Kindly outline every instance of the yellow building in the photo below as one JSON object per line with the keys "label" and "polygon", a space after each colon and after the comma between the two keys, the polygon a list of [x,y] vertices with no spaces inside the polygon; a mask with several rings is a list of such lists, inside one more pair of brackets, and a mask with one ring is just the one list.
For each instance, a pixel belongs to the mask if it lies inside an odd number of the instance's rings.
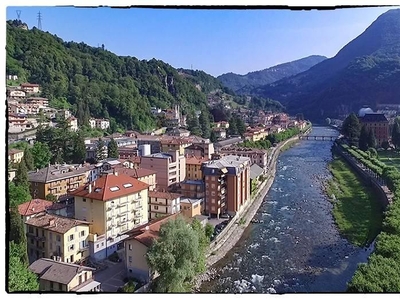
{"label": "yellow building", "polygon": [[149,219],[155,219],[167,215],[175,214],[180,212],[180,201],[181,195],[176,193],[165,192],[157,191],[149,191]]}
{"label": "yellow building", "polygon": [[203,210],[203,205],[204,201],[203,199],[183,198],[185,199],[181,199],[180,203],[181,209],[181,213],[187,218],[193,218],[194,216],[201,215]]}
{"label": "yellow building", "polygon": [[29,261],[31,262],[41,258],[53,258],[61,260],[63,262],[78,262],[86,259],[89,255],[89,246],[88,242],[89,232],[89,223],[84,221],[63,217],[46,213],[42,213],[30,218],[26,221],[27,231],[27,245]]}
{"label": "yellow building", "polygon": [[24,152],[23,150],[15,149],[10,149],[8,152],[8,160],[13,163],[16,164],[21,162],[23,158],[24,154]]}
{"label": "yellow building", "polygon": [[90,229],[89,244],[91,257],[96,260],[101,260],[107,257],[122,247],[123,240],[127,237],[125,233],[140,225],[148,222],[148,193],[149,185],[129,176],[115,172],[111,174],[105,174],[91,183],[79,188],[70,194],[75,197],[75,218],[91,222]]}
{"label": "yellow building", "polygon": [[45,258],[41,258],[32,263],[29,268],[32,272],[38,275],[39,281],[39,291],[50,291],[73,292],[96,292],[100,291],[100,282],[95,281],[92,273],[95,269],[89,267],[68,263],[61,262]]}
{"label": "yellow building", "polygon": [[58,198],[65,195],[69,194],[69,192],[83,185],[87,182],[88,175],[90,171],[90,167],[85,166],[83,167],[79,167],[71,165],[51,165],[42,169],[28,173],[28,179],[30,183],[30,191],[32,198],[36,198],[45,199],[47,195],[52,194]]}
{"label": "yellow building", "polygon": [[208,158],[191,156],[187,156],[186,159],[186,180],[200,180],[203,178],[202,169],[201,167],[203,163],[209,160]]}

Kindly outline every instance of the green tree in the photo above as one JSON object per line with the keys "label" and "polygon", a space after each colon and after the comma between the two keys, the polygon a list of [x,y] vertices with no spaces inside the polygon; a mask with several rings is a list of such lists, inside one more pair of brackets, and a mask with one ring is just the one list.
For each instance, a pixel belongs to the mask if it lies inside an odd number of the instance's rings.
{"label": "green tree", "polygon": [[96,159],[98,162],[103,160],[107,157],[106,156],[104,152],[105,146],[106,146],[104,141],[100,138],[97,143],[96,152]]}
{"label": "green tree", "polygon": [[153,272],[158,272],[159,276],[154,283],[155,285],[154,291],[164,293],[170,292],[174,293],[181,292],[186,292],[190,291],[192,281],[195,277],[199,259],[201,257],[199,237],[196,231],[190,226],[180,217],[162,225],[160,229],[159,238],[153,242],[146,255],[149,266]]}
{"label": "green tree", "polygon": [[368,149],[369,135],[370,129],[369,131],[366,125],[365,125],[363,126],[362,126],[359,139],[359,149],[363,150],[361,151],[365,151]]}
{"label": "green tree", "polygon": [[208,239],[209,241],[214,233],[214,227],[209,223],[207,223],[204,230],[205,232],[205,234]]}
{"label": "green tree", "polygon": [[18,244],[25,243],[26,243],[26,238],[24,229],[24,225],[22,219],[22,218],[17,209],[18,208],[14,208],[10,209],[10,228],[9,237],[10,241],[13,241]]}
{"label": "green tree", "polygon": [[187,126],[192,135],[201,136],[202,132],[201,131],[199,120],[197,116],[192,112],[188,115],[187,120]]}
{"label": "green tree", "polygon": [[19,245],[11,241],[9,244],[9,257],[8,282],[8,292],[21,292],[25,291],[30,292],[34,292],[39,290],[39,285],[37,276],[32,272],[28,269],[28,265],[24,262],[23,255],[24,257],[23,251],[27,252]]}
{"label": "green tree", "polygon": [[343,122],[342,127],[342,131],[341,133],[349,140],[350,144],[355,145],[357,146],[360,135],[361,128],[359,120],[355,113],[351,113]]}
{"label": "green tree", "polygon": [[28,176],[27,172],[28,172],[24,159],[18,165],[16,172],[16,174],[14,180],[15,185],[23,187],[26,189],[29,189],[29,185]]}
{"label": "green tree", "polygon": [[246,127],[244,122],[241,117],[237,116],[236,115],[235,119],[237,131],[239,135],[243,137],[245,132],[246,132]]}
{"label": "green tree", "polygon": [[31,149],[32,155],[34,162],[34,168],[39,169],[41,169],[47,166],[50,162],[52,155],[49,148],[47,144],[39,142],[35,142],[32,148]]}
{"label": "green tree", "polygon": [[108,144],[108,157],[111,158],[119,158],[118,146],[116,141],[112,138]]}
{"label": "green tree", "polygon": [[57,196],[51,193],[50,193],[45,196],[45,200],[51,201],[53,202],[57,202],[58,199]]}
{"label": "green tree", "polygon": [[215,131],[213,130],[211,130],[210,139],[211,142],[213,143],[217,142],[218,138],[217,140],[217,135]]}
{"label": "green tree", "polygon": [[373,129],[369,130],[368,137],[368,147],[371,148],[376,148],[377,146],[377,141],[373,130],[371,130]]}
{"label": "green tree", "polygon": [[210,119],[208,110],[203,110],[200,115],[198,120],[202,134],[200,135],[204,138],[210,138],[211,130]]}
{"label": "green tree", "polygon": [[396,118],[394,124],[393,123],[392,134],[392,142],[395,147],[397,150],[400,149],[400,118]]}
{"label": "green tree", "polygon": [[9,202],[9,206],[10,208],[14,208],[21,204],[31,200],[31,197],[29,191],[26,187],[17,185],[13,182],[8,182],[9,192],[8,196]]}
{"label": "green tree", "polygon": [[34,169],[34,160],[33,156],[31,152],[31,149],[27,148],[24,152],[23,160],[24,160],[26,166],[28,171],[30,171]]}
{"label": "green tree", "polygon": [[234,117],[232,117],[229,119],[229,123],[228,134],[231,135],[236,135],[238,134],[237,123]]}
{"label": "green tree", "polygon": [[80,164],[84,162],[86,158],[86,147],[84,137],[82,133],[80,132],[74,135],[73,151],[73,155],[72,162],[75,163]]}

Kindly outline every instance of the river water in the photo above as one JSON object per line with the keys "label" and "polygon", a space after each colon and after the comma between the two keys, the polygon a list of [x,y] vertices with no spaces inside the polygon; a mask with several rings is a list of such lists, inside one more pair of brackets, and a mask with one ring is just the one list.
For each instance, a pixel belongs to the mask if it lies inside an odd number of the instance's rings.
{"label": "river water", "polygon": [[[223,259],[213,266],[217,270],[219,278],[202,284],[199,292],[258,293],[333,292],[345,292],[346,284],[354,274],[358,263],[366,261],[373,249],[373,244],[367,248],[360,248],[352,245],[338,234],[331,212],[332,206],[323,191],[322,183],[331,177],[326,166],[332,158],[330,150],[333,142],[327,141],[313,141],[300,141],[294,146],[280,155],[277,164],[277,171],[275,180],[254,218],[263,223],[250,224],[237,244]],[[311,135],[338,135],[334,129],[323,127],[314,127]]]}

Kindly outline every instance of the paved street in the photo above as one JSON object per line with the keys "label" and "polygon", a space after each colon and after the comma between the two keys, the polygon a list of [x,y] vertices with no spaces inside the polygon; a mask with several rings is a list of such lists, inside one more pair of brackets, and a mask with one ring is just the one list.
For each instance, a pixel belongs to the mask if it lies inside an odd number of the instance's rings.
{"label": "paved street", "polygon": [[124,262],[114,263],[107,261],[104,262],[109,266],[105,269],[96,273],[95,274],[95,280],[101,283],[101,287],[103,291],[108,292],[116,292],[118,288],[124,285],[125,271]]}

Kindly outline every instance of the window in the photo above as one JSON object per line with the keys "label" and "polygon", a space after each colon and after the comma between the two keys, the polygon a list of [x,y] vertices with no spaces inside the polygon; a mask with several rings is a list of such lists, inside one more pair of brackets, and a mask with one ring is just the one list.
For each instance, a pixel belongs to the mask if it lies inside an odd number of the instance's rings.
{"label": "window", "polygon": [[33,233],[34,231],[32,226],[29,226],[29,233]]}
{"label": "window", "polygon": [[73,251],[74,249],[74,244],[69,246],[69,251]]}
{"label": "window", "polygon": [[58,288],[61,292],[62,290],[62,284],[60,282]]}
{"label": "window", "polygon": [[87,199],[83,198],[83,202],[86,202],[86,200]]}
{"label": "window", "polygon": [[53,283],[54,282],[50,281],[50,289],[52,292],[54,288]]}
{"label": "window", "polygon": [[215,191],[212,191],[211,194],[213,196],[215,196]]}
{"label": "window", "polygon": [[49,235],[49,239],[52,240],[52,232],[50,232]]}
{"label": "window", "polygon": [[100,245],[98,243],[96,246],[97,250],[98,249]]}
{"label": "window", "polygon": [[68,239],[68,241],[72,241],[74,238],[74,234],[71,234]]}
{"label": "window", "polygon": [[32,245],[34,244],[34,240],[32,239],[30,240]]}
{"label": "window", "polygon": [[132,251],[132,245],[130,243],[128,247],[130,251],[131,249]]}
{"label": "window", "polygon": [[157,210],[160,208],[158,206],[154,206],[154,209]]}
{"label": "window", "polygon": [[102,241],[101,246],[104,246],[104,242],[103,243]]}
{"label": "window", "polygon": [[129,261],[131,264],[132,260],[132,256],[129,256]]}
{"label": "window", "polygon": [[80,233],[80,237],[83,237],[85,235],[85,231],[83,229]]}
{"label": "window", "polygon": [[215,184],[211,184],[211,188],[215,188]]}

